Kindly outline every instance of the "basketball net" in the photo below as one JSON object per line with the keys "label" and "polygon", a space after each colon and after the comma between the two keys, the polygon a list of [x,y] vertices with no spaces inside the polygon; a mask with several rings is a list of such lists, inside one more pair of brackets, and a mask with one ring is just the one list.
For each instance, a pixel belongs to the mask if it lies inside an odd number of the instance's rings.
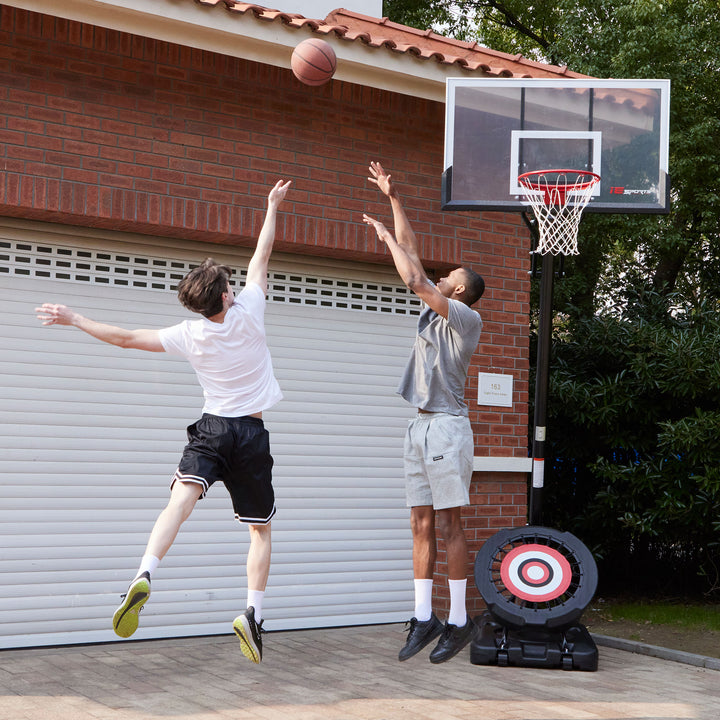
{"label": "basketball net", "polygon": [[592,172],[563,169],[548,170],[528,172],[518,176],[518,184],[526,190],[525,198],[532,207],[538,223],[539,239],[536,251],[541,254],[556,254],[573,255],[578,254],[577,238],[579,225],[582,213],[591,198],[593,189],[600,180],[600,176]]}

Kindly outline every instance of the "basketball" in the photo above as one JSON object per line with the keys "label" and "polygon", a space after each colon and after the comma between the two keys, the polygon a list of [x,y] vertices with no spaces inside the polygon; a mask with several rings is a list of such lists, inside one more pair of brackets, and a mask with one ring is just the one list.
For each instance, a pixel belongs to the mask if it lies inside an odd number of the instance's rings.
{"label": "basketball", "polygon": [[304,41],[297,45],[292,54],[291,61],[291,68],[297,79],[308,86],[318,86],[327,82],[333,75],[336,69],[337,62],[335,52],[327,42],[320,39],[312,38]]}

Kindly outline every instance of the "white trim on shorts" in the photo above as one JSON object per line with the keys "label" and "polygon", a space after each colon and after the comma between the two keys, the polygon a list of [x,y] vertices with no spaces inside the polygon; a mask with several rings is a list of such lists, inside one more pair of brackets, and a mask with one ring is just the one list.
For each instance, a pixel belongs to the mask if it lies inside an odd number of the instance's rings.
{"label": "white trim on shorts", "polygon": [[171,482],[170,487],[171,491],[176,481],[198,484],[202,486],[202,493],[198,499],[204,498],[209,488],[207,481],[203,478],[198,476],[181,474],[177,468]]}
{"label": "white trim on shorts", "polygon": [[274,504],[271,513],[265,518],[258,518],[242,517],[235,512],[235,518],[238,522],[246,524],[259,525],[265,525],[269,524],[276,513],[276,507]]}

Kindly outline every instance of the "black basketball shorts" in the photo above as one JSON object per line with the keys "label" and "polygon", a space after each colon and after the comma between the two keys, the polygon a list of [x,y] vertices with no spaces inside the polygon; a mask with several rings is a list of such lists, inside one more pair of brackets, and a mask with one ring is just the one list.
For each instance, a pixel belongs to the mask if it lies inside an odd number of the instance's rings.
{"label": "black basketball shorts", "polygon": [[188,442],[185,448],[179,465],[172,480],[171,487],[176,481],[197,483],[203,487],[201,499],[213,483],[220,481],[224,483],[230,494],[236,519],[240,522],[260,525],[269,523],[276,511],[272,483],[272,473],[273,459],[270,453],[269,435],[261,419],[252,417],[226,418],[205,413],[198,421],[187,428]]}

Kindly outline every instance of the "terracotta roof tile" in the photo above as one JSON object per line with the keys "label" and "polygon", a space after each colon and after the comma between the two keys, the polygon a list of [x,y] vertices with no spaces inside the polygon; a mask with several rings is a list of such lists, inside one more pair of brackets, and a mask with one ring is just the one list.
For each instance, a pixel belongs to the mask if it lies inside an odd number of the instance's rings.
{"label": "terracotta roof tile", "polygon": [[509,77],[586,77],[565,68],[528,60],[519,54],[513,55],[493,50],[473,42],[466,42],[442,36],[430,30],[421,30],[396,23],[386,18],[376,18],[343,9],[334,10],[324,19],[310,19],[298,14],[270,9],[260,5],[229,0],[192,0],[202,5],[211,6],[224,5],[229,12],[245,14],[252,13],[259,21],[278,22],[297,28],[309,28],[314,32],[321,35],[335,34],[338,38],[350,42],[361,42],[371,47],[388,49],[394,52],[408,54],[444,65],[454,65],[471,73],[480,73],[484,76]]}

